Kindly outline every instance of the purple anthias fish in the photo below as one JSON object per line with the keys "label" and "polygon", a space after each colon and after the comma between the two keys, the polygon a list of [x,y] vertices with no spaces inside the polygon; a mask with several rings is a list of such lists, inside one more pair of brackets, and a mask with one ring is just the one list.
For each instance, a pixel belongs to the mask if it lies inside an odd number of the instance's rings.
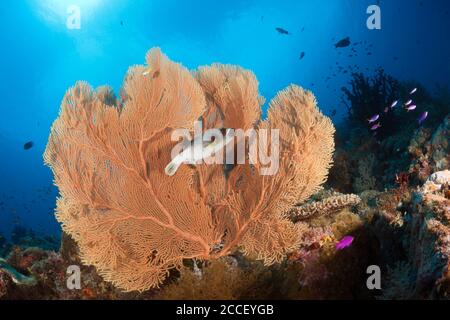
{"label": "purple anthias fish", "polygon": [[376,122],[379,118],[380,117],[379,114],[377,114],[373,116],[369,119],[368,120],[369,124],[370,123]]}
{"label": "purple anthias fish", "polygon": [[410,105],[406,107],[407,111],[411,111],[416,109],[417,106],[415,105]]}
{"label": "purple anthias fish", "polygon": [[371,127],[372,132],[373,131],[379,129],[381,126],[381,124],[379,123],[376,124]]}
{"label": "purple anthias fish", "polygon": [[412,100],[411,99],[409,100],[405,103],[405,106],[407,106],[411,104],[412,104]]}
{"label": "purple anthias fish", "polygon": [[428,115],[428,113],[426,110],[425,113],[424,111],[418,119],[418,123],[421,124],[424,122]]}
{"label": "purple anthias fish", "polygon": [[351,246],[352,242],[353,242],[354,238],[353,236],[344,236],[336,245],[336,249],[339,250],[345,249],[346,248],[350,246]]}
{"label": "purple anthias fish", "polygon": [[394,101],[391,105],[391,108],[393,108],[398,104],[398,100]]}
{"label": "purple anthias fish", "polygon": [[417,88],[413,88],[415,89],[411,90],[410,95],[414,94],[417,90]]}

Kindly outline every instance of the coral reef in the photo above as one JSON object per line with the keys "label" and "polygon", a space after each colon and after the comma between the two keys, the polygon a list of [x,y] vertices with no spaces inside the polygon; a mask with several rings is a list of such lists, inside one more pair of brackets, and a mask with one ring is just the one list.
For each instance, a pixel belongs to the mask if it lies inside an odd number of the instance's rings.
{"label": "coral reef", "polygon": [[[117,289],[109,283],[105,282],[93,267],[83,266],[80,259],[77,244],[68,236],[63,234],[61,248],[60,252],[42,250],[38,248],[34,248],[22,249],[17,247],[11,252],[5,262],[26,277],[33,278],[35,281],[29,284],[15,282],[11,276],[0,267],[0,293],[3,293],[3,299],[56,299],[63,300],[74,299],[81,300],[104,299],[149,299],[154,293],[150,291],[143,294],[137,292],[131,293],[126,293]],[[68,266],[80,266],[81,276],[81,289],[70,289],[67,285],[68,273],[67,275]]]}
{"label": "coral reef", "polygon": [[450,243],[449,239],[450,233],[448,214],[450,210],[450,200],[437,193],[423,190],[413,196],[411,202],[411,212],[402,218],[405,222],[399,231],[402,242],[398,246],[400,251],[396,256],[405,258],[396,262],[388,270],[385,288],[383,292],[382,299],[421,299],[444,298],[449,294],[448,290],[442,290],[443,284],[448,283],[447,272],[449,265]]}
{"label": "coral reef", "polygon": [[2,271],[2,272],[7,273],[14,283],[27,286],[32,286],[36,284],[36,279],[32,276],[27,276],[21,273],[16,270],[11,266],[2,258],[0,258],[0,267]]}
{"label": "coral reef", "polygon": [[5,298],[9,298],[9,296],[7,296],[8,290],[9,292],[9,287],[11,282],[11,278],[9,276],[5,271],[1,270],[0,271],[0,299]]}
{"label": "coral reef", "polygon": [[[178,64],[172,62],[155,48],[147,54],[147,67],[136,66],[129,69],[121,95],[123,101],[115,101],[110,90],[103,88],[95,93],[86,83],[79,83],[67,92],[63,100],[59,117],[53,125],[44,157],[46,164],[52,168],[61,196],[57,203],[57,217],[64,229],[78,243],[83,264],[94,265],[103,278],[122,289],[143,291],[161,285],[173,269],[181,269],[184,259],[209,260],[227,256],[238,249],[248,256],[262,260],[267,265],[282,261],[287,253],[295,249],[299,242],[299,227],[286,217],[286,212],[292,205],[303,201],[316,192],[326,179],[334,148],[334,128],[330,120],[319,112],[313,94],[295,86],[291,86],[279,93],[270,103],[267,120],[260,121],[260,106],[263,101],[258,92],[256,79],[252,73],[235,66],[217,65],[200,68],[193,74]],[[279,169],[275,175],[260,174],[264,168],[261,163],[237,165],[227,171],[222,165],[182,166],[172,178],[164,174],[164,168],[169,163],[171,151],[177,142],[170,141],[171,129],[185,128],[192,131],[194,121],[201,118],[204,128],[253,128],[259,132],[278,128],[280,136],[280,150]],[[260,142],[260,146],[270,147],[274,142]]]}
{"label": "coral reef", "polygon": [[433,171],[434,172],[446,169],[450,169],[450,148],[448,140],[450,129],[450,114],[448,114],[434,132],[429,128],[421,128],[415,133],[411,140],[408,150],[412,158],[412,161],[409,167],[409,172],[418,183],[423,183]]}
{"label": "coral reef", "polygon": [[[324,190],[313,196],[309,204],[313,210],[330,202],[323,211],[307,216],[296,224],[300,235],[298,246],[279,264],[267,265],[237,252],[214,260],[186,259],[179,271],[171,272],[159,289],[154,289],[143,292],[124,292],[103,279],[92,266],[82,266],[78,245],[69,235],[63,235],[60,252],[45,251],[36,248],[22,249],[16,247],[7,259],[7,263],[26,276],[33,276],[38,282],[32,287],[14,283],[9,276],[0,270],[0,293],[8,299],[242,299],[448,299],[450,295],[450,200],[448,171],[434,173],[420,189],[399,185],[396,189],[383,192],[371,191],[362,192],[359,198],[354,195],[342,195],[330,190]],[[379,265],[382,270],[382,289],[373,291],[366,289],[366,268],[370,265]],[[80,265],[82,274],[82,290],[69,290],[66,285],[66,268],[71,265]],[[353,245],[343,250],[336,250],[336,243],[348,234],[355,238]]]}
{"label": "coral reef", "polygon": [[[313,96],[297,87],[290,87],[279,94],[272,103],[268,121],[259,121],[262,99],[258,94],[256,80],[251,73],[236,67],[217,65],[202,68],[192,73],[171,62],[158,51],[151,51],[148,57],[149,67],[132,67],[117,100],[110,87],[100,87],[95,92],[85,84],[78,84],[66,94],[60,118],[55,122],[45,158],[52,167],[61,192],[57,214],[64,227],[60,248],[49,249],[54,243],[22,228],[16,229],[13,242],[0,238],[4,261],[0,268],[0,299],[450,299],[450,184],[448,132],[450,123],[448,94],[432,98],[418,84],[402,83],[380,72],[373,78],[357,76],[350,89],[350,116],[338,130],[334,163],[324,189],[320,188],[331,160],[332,132],[329,122],[317,110]],[[182,166],[172,180],[163,174],[168,158],[164,151],[172,145],[163,138],[175,120],[191,129],[190,122],[199,115],[205,128],[245,127],[257,129],[279,127],[283,154],[279,180],[258,175],[259,166]],[[419,87],[415,101],[431,111],[427,121],[420,126],[411,117],[394,110],[383,134],[374,136],[367,129],[367,119],[379,106],[395,97],[402,99],[410,87]],[[207,243],[207,248],[193,247],[197,242],[145,222],[146,218],[169,224],[157,201],[169,207],[174,227]],[[142,100],[156,102],[173,113],[174,117],[154,125],[153,112],[146,127],[143,115],[136,121],[133,117],[149,107]],[[378,265],[381,270],[381,290],[369,290],[366,285],[367,266]],[[79,266],[81,271],[81,289],[67,289],[68,266]],[[178,113],[177,100],[187,106],[188,113]],[[142,129],[146,138],[154,130],[160,130],[149,140],[141,143]],[[17,275],[36,280],[27,284],[14,279]],[[148,193],[147,184],[157,183],[153,197]],[[348,237],[353,241],[345,248],[338,245]],[[175,87],[183,94],[175,98],[171,92]],[[316,139],[311,145],[304,136],[309,134]],[[131,262],[133,275],[122,265]],[[205,102],[199,109],[191,101]],[[153,277],[142,279],[154,271]]]}
{"label": "coral reef", "polygon": [[[334,166],[330,171],[330,177],[326,186],[347,193],[359,193],[371,189],[376,190],[395,189],[397,176],[403,173],[408,173],[411,186],[417,186],[425,181],[432,172],[448,169],[449,152],[448,135],[450,120],[450,102],[448,98],[448,91],[443,91],[438,95],[430,96],[424,88],[416,83],[406,83],[396,80],[380,69],[373,77],[367,77],[361,74],[353,74],[350,84],[347,88],[343,88],[344,96],[343,100],[347,105],[349,111],[348,118],[338,126],[336,138],[337,143]],[[408,94],[412,87],[416,87],[417,91],[412,98],[415,104],[422,110],[427,110],[429,114],[425,122],[419,126],[416,119],[417,114],[403,110],[401,104],[412,97]],[[383,126],[374,132],[370,128],[367,119],[377,114]],[[394,100],[399,102],[395,108],[388,108]]]}
{"label": "coral reef", "polygon": [[438,192],[444,188],[445,188],[445,186],[450,184],[450,170],[443,170],[445,171],[441,171],[433,173],[427,180],[424,184],[421,189],[421,193],[426,197],[437,192]]}

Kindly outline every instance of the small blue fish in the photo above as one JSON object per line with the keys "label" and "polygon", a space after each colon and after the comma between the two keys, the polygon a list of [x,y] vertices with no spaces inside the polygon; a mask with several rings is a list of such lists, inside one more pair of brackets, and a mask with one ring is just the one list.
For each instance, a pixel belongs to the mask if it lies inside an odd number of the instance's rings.
{"label": "small blue fish", "polygon": [[371,123],[376,122],[379,118],[380,117],[379,114],[377,114],[368,119],[368,122]]}
{"label": "small blue fish", "polygon": [[418,119],[418,121],[419,125],[423,123],[426,119],[428,115],[428,113],[426,110],[425,113],[424,111]]}

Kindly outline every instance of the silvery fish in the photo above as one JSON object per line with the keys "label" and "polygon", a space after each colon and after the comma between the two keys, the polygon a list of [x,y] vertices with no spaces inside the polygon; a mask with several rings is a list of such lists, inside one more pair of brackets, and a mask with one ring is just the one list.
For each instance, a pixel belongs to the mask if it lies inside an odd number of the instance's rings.
{"label": "silvery fish", "polygon": [[393,108],[398,104],[398,100],[394,101],[391,105],[391,108]]}
{"label": "silvery fish", "polygon": [[172,160],[165,168],[165,173],[169,176],[173,176],[179,168],[181,164],[186,163],[195,163],[200,160],[208,158],[226,146],[230,142],[234,139],[234,135],[230,133],[232,129],[227,129],[226,133],[225,138],[220,144],[219,141],[207,142],[203,141],[203,135],[196,138],[192,141],[189,147],[188,147],[175,157]]}
{"label": "silvery fish", "polygon": [[376,122],[379,118],[380,117],[379,114],[377,114],[368,119],[368,122],[371,123]]}

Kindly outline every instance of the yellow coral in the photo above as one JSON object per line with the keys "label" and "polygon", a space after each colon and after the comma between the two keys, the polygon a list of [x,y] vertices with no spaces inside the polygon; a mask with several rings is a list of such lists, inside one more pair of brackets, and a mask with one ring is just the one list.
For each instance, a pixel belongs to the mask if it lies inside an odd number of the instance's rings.
{"label": "yellow coral", "polygon": [[[77,241],[84,263],[94,265],[106,280],[127,291],[136,290],[142,291],[159,285],[166,277],[170,269],[181,267],[183,259],[212,259],[222,257],[239,248],[245,253],[260,258],[267,264],[281,261],[286,253],[298,245],[300,229],[286,217],[287,209],[315,193],[326,178],[332,157],[334,128],[330,120],[319,112],[313,95],[296,86],[291,86],[279,93],[270,104],[267,120],[260,122],[260,107],[263,101],[258,92],[256,79],[252,73],[237,67],[220,65],[201,68],[193,76],[187,69],[171,61],[156,48],[147,54],[148,67],[138,66],[130,68],[126,77],[121,102],[117,102],[109,89],[104,87],[96,92],[82,81],[68,90],[62,102],[60,115],[53,125],[44,156],[45,161],[53,170],[55,183],[59,188],[61,197],[57,201],[57,219],[62,223],[63,229]],[[276,128],[280,130],[280,158],[278,174],[270,176],[258,174],[259,165],[241,164],[225,172],[222,165],[181,166],[174,177],[165,176],[164,168],[170,160],[172,147],[177,143],[170,140],[172,128],[190,128],[199,117],[207,128],[219,127],[267,129]],[[151,75],[144,70],[153,70]]]}

